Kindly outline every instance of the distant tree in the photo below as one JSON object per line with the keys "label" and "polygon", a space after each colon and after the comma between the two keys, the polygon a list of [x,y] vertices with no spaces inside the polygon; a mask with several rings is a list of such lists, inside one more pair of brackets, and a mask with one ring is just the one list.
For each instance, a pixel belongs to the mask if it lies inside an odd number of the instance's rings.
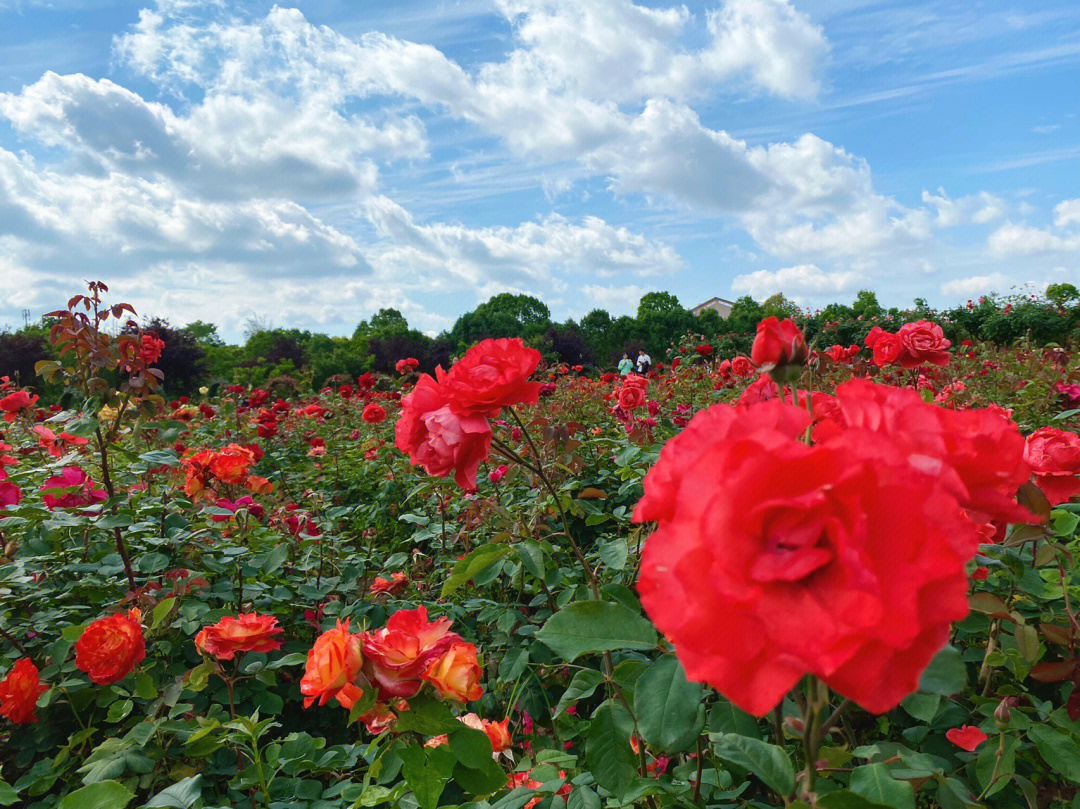
{"label": "distant tree", "polygon": [[354,332],[354,337],[371,337],[383,339],[394,335],[407,334],[410,330],[407,320],[398,310],[391,308],[382,308],[368,320],[360,322]]}
{"label": "distant tree", "polygon": [[218,334],[216,325],[212,323],[208,323],[200,320],[196,320],[186,325],[184,328],[198,343],[208,346],[220,346],[225,344]]}
{"label": "distant tree", "polygon": [[28,333],[21,331],[13,333],[0,333],[0,376],[9,376],[22,386],[36,386],[38,382],[35,371],[35,363],[52,357],[47,338],[42,334]]}
{"label": "distant tree", "polygon": [[726,321],[716,310],[710,308],[704,310],[696,316],[693,324],[693,328],[696,333],[702,334],[708,337],[713,337],[726,331],[728,328]]}
{"label": "distant tree", "polygon": [[527,340],[541,336],[551,324],[549,308],[543,302],[534,297],[521,294],[503,293],[493,297],[472,311],[459,317],[448,335],[448,339],[461,351],[483,338],[520,337]]}
{"label": "distant tree", "polygon": [[735,333],[751,333],[755,331],[759,322],[766,316],[763,307],[750,296],[743,296],[736,300],[727,319],[728,331]]}
{"label": "distant tree", "polygon": [[595,359],[593,351],[584,334],[577,326],[570,324],[561,326],[552,326],[545,334],[543,341],[559,361],[571,365],[592,365]]}
{"label": "distant tree", "polygon": [[856,298],[851,307],[853,313],[857,316],[861,316],[865,319],[882,316],[885,313],[878,301],[876,294],[872,291],[864,289],[856,292]]}
{"label": "distant tree", "polygon": [[800,314],[799,307],[793,302],[786,298],[783,294],[778,292],[768,298],[762,302],[761,308],[765,317],[774,316],[781,319],[790,318],[794,318]]}
{"label": "distant tree", "polygon": [[310,333],[292,329],[261,329],[251,333],[244,343],[245,364],[264,364],[272,367],[288,359],[298,370],[307,363],[307,354],[305,344],[311,337]]}
{"label": "distant tree", "polygon": [[1063,307],[1070,303],[1080,299],[1080,291],[1077,287],[1070,283],[1055,283],[1048,286],[1045,293],[1046,298],[1054,303],[1059,307]]}
{"label": "distant tree", "polygon": [[644,340],[649,351],[659,355],[672,343],[693,327],[694,316],[680,304],[676,296],[667,292],[652,292],[644,294],[639,302],[636,319],[639,337]]}

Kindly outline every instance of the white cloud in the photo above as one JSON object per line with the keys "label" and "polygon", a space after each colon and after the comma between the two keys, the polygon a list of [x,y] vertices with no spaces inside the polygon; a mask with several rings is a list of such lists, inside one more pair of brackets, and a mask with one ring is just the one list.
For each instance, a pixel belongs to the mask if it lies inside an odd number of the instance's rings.
{"label": "white cloud", "polygon": [[732,291],[746,293],[759,300],[766,298],[778,292],[800,303],[810,299],[819,299],[851,290],[864,279],[859,273],[852,271],[839,271],[827,272],[812,264],[804,264],[779,269],[775,271],[761,270],[736,276],[731,283]]}
{"label": "white cloud", "polygon": [[1080,250],[1080,233],[1063,236],[1039,228],[1015,224],[1008,222],[989,236],[988,245],[989,252],[998,257],[1059,252],[1071,252]]}
{"label": "white cloud", "polygon": [[967,224],[986,224],[1005,215],[1005,204],[1002,199],[985,191],[963,197],[953,198],[946,193],[943,188],[939,188],[936,195],[924,190],[922,194],[922,202],[937,209],[935,224],[940,227],[950,227]]}
{"label": "white cloud", "polygon": [[1063,228],[1071,224],[1080,224],[1080,199],[1063,200],[1055,206],[1054,211],[1055,216],[1054,223],[1056,227]]}
{"label": "white cloud", "polygon": [[1015,285],[1015,281],[1002,273],[996,272],[984,275],[978,275],[950,280],[942,283],[940,288],[943,295],[971,299],[994,292],[1004,292],[1010,287]]}
{"label": "white cloud", "polygon": [[589,301],[590,306],[579,306],[578,310],[583,315],[587,309],[599,307],[608,311],[614,315],[633,314],[636,310],[638,303],[643,295],[652,290],[638,285],[631,285],[612,287],[590,284],[583,286],[580,290]]}

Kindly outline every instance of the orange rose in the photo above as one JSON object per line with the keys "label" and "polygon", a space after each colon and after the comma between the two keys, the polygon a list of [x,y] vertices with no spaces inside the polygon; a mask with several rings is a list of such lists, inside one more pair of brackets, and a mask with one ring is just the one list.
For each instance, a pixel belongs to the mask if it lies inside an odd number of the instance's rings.
{"label": "orange rose", "polygon": [[274,485],[265,478],[253,475],[250,475],[247,479],[244,485],[250,491],[255,494],[271,494]]}
{"label": "orange rose", "polygon": [[308,653],[305,673],[300,684],[301,693],[305,695],[304,706],[309,708],[318,697],[320,706],[324,705],[334,697],[343,707],[350,708],[363,692],[354,682],[360,672],[363,663],[360,636],[350,633],[348,619],[344,624],[339,620],[336,627],[322,634]]}
{"label": "orange rose", "polygon": [[198,650],[221,660],[232,660],[236,653],[253,651],[263,653],[281,649],[281,642],[272,636],[283,634],[283,630],[278,624],[276,616],[251,614],[240,614],[236,618],[225,616],[217,624],[205,627],[197,634],[194,641]]}
{"label": "orange rose", "polygon": [[468,713],[459,717],[459,721],[471,728],[482,731],[487,735],[492,746],[493,757],[497,758],[499,753],[509,748],[512,742],[508,727],[509,717],[500,722],[495,722],[480,718],[474,713]]}
{"label": "orange rose", "polygon": [[476,647],[469,643],[454,643],[442,656],[430,664],[421,677],[435,687],[443,697],[462,702],[474,701],[482,696],[483,690],[480,684],[482,670],[476,658]]}
{"label": "orange rose", "polygon": [[445,617],[428,622],[426,608],[422,606],[412,610],[399,610],[392,615],[383,629],[363,634],[363,648],[369,679],[379,686],[381,699],[416,696],[422,686],[421,677],[427,667],[455,643],[461,641],[460,636],[450,630],[452,621]]}
{"label": "orange rose", "polygon": [[15,724],[21,724],[38,722],[35,712],[36,703],[40,695],[49,690],[49,686],[40,684],[38,670],[29,658],[22,658],[16,662],[8,674],[0,683],[0,715],[5,717]]}
{"label": "orange rose", "polygon": [[253,452],[245,447],[232,443],[219,452],[215,453],[209,464],[210,472],[220,481],[227,484],[238,485],[244,483],[248,475],[248,471],[255,461]]}
{"label": "orange rose", "polygon": [[83,632],[75,646],[77,668],[86,673],[92,682],[102,685],[118,682],[125,677],[146,657],[145,640],[140,622],[141,614],[140,609],[134,608],[125,614],[119,613],[94,621]]}

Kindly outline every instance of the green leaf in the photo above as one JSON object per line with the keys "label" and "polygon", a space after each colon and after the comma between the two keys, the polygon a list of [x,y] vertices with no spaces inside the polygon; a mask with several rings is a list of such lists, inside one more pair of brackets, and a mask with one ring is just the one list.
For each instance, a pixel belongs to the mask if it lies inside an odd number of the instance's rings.
{"label": "green leaf", "polygon": [[887,805],[879,804],[848,790],[839,790],[822,796],[818,799],[816,804],[819,809],[887,809]]}
{"label": "green leaf", "polygon": [[543,550],[539,543],[531,539],[527,539],[515,545],[516,553],[528,572],[536,578],[543,579],[546,573]]}
{"label": "green leaf", "polygon": [[444,599],[473,578],[489,568],[513,550],[510,545],[499,543],[486,545],[475,549],[464,558],[458,561],[455,565],[452,575],[447,578],[442,587],[441,595]]}
{"label": "green leaf", "polygon": [[1035,725],[1027,731],[1027,736],[1035,745],[1043,759],[1058,775],[1075,784],[1080,784],[1080,748],[1073,737],[1045,725]]}
{"label": "green leaf", "polygon": [[492,746],[488,736],[482,731],[471,728],[458,721],[459,727],[447,735],[450,749],[460,763],[467,767],[475,769],[482,769],[491,760]]}
{"label": "green leaf", "polygon": [[927,723],[931,722],[936,714],[942,698],[939,694],[929,694],[913,693],[904,699],[901,704],[905,711],[915,718]]}
{"label": "green leaf", "polygon": [[535,636],[568,663],[587,653],[624,649],[647,650],[654,648],[657,643],[657,634],[652,624],[645,618],[632,612],[624,606],[611,602],[595,601],[573,602],[550,617]]}
{"label": "green leaf", "polygon": [[176,597],[170,597],[164,599],[155,606],[152,613],[151,630],[157,629],[163,620],[168,616],[176,602]]}
{"label": "green leaf", "polygon": [[727,763],[744,769],[755,775],[767,786],[781,796],[791,795],[795,787],[795,777],[793,765],[783,748],[763,741],[759,739],[735,734],[710,734],[716,754]]}
{"label": "green leaf", "polygon": [[109,706],[107,714],[107,721],[111,723],[119,722],[129,714],[133,708],[133,700],[123,700],[115,702]]}
{"label": "green leaf", "polygon": [[919,685],[919,692],[949,696],[962,692],[967,683],[967,671],[959,650],[950,645],[946,645],[941,651],[937,653],[923,673]]}
{"label": "green leaf", "polygon": [[445,786],[453,772],[456,760],[452,752],[444,747],[431,748],[407,746],[397,750],[403,761],[401,772],[421,809],[435,809]]}
{"label": "green leaf", "polygon": [[116,780],[108,780],[88,785],[70,793],[60,800],[57,809],[122,809],[136,796]]}
{"label": "green leaf", "polygon": [[603,682],[603,675],[596,669],[581,669],[576,672],[553,712],[554,719],[575,701],[587,698],[593,694],[598,686]]}
{"label": "green leaf", "polygon": [[455,783],[470,794],[475,796],[489,795],[504,788],[507,782],[507,776],[498,763],[491,758],[489,745],[486,759],[481,766],[474,768],[460,764],[454,768],[453,779]]}
{"label": "green leaf", "polygon": [[0,781],[0,806],[9,806],[19,801],[16,790],[10,785],[4,781]]}
{"label": "green leaf", "polygon": [[433,736],[454,731],[461,727],[461,723],[454,718],[446,704],[430,697],[418,697],[409,700],[409,710],[401,712],[395,726],[396,732],[401,733],[408,731],[413,731],[425,736]]}
{"label": "green leaf", "polygon": [[590,787],[580,786],[574,788],[567,801],[567,809],[601,809],[602,803],[598,795]]}
{"label": "green leaf", "polygon": [[634,693],[634,713],[642,736],[649,745],[667,754],[682,752],[692,746],[700,735],[705,725],[704,692],[700,684],[688,682],[681,664],[674,655],[663,655],[655,660],[637,680]]}
{"label": "green leaf", "polygon": [[914,793],[910,783],[893,779],[886,764],[876,763],[854,768],[852,772],[849,785],[851,791],[875,803],[899,809],[914,809],[915,803]]}
{"label": "green leaf", "polygon": [[624,538],[618,537],[600,545],[598,552],[599,556],[608,567],[614,570],[624,570],[628,555],[627,543]]}
{"label": "green leaf", "polygon": [[306,662],[306,654],[297,652],[288,654],[267,664],[266,668],[270,670],[275,670],[283,667],[299,665]]}
{"label": "green leaf", "polygon": [[618,797],[625,793],[637,775],[637,759],[629,743],[633,721],[627,710],[616,702],[606,701],[592,715],[586,742],[586,761],[597,783],[602,787]]}
{"label": "green leaf", "polygon": [[143,806],[147,809],[158,807],[168,807],[172,809],[189,809],[201,796],[201,789],[202,775],[197,775],[185,778],[158,793]]}

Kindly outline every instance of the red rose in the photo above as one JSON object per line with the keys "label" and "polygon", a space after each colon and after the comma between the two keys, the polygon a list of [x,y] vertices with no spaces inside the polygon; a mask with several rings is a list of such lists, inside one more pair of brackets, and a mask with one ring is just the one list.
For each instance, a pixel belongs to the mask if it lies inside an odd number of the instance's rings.
{"label": "red rose", "polygon": [[35,711],[37,701],[41,694],[49,690],[49,686],[40,684],[38,669],[29,658],[22,658],[17,661],[4,679],[0,683],[0,715],[5,717],[15,724],[36,723],[37,719]]}
{"label": "red rose", "polygon": [[9,394],[0,399],[0,408],[4,413],[4,419],[9,422],[13,421],[22,410],[29,408],[40,399],[36,394],[31,398],[30,394],[25,390],[21,390]]}
{"label": "red rose", "polygon": [[710,344],[700,344],[693,349],[698,355],[703,356],[710,356],[713,352],[713,346]]}
{"label": "red rose", "polygon": [[950,341],[945,339],[941,327],[929,321],[921,320],[914,323],[905,324],[898,330],[897,335],[905,351],[898,361],[905,368],[911,369],[926,363],[942,366],[947,365],[950,359],[948,350],[951,345]]}
{"label": "red rose", "polygon": [[659,526],[646,542],[638,586],[645,610],[673,645],[690,679],[710,683],[741,708],[761,717],[773,707],[808,672],[871,712],[889,711],[917,687],[920,674],[948,637],[950,623],[967,615],[967,563],[979,545],[974,525],[936,478],[913,469],[905,454],[884,435],[851,428],[812,448],[799,441],[810,419],[803,409],[768,401],[749,409],[718,405],[696,415],[685,431],[668,442],[645,481],[645,495],[634,512],[634,521],[656,520]]}
{"label": "red rose", "polygon": [[782,321],[775,317],[769,317],[759,322],[751,353],[751,360],[760,372],[768,372],[775,368],[790,365],[802,365],[807,357],[808,351],[804,336],[796,324],[790,318]]}
{"label": "red rose", "polygon": [[905,353],[905,348],[898,335],[886,332],[882,332],[876,339],[873,345],[873,359],[876,365],[880,367],[902,361]]}
{"label": "red rose", "polygon": [[1025,444],[1024,459],[1034,473],[1036,485],[1042,490],[1053,506],[1066,502],[1080,492],[1080,481],[1077,477],[1080,472],[1080,437],[1074,433],[1051,427],[1043,427],[1028,436]]}
{"label": "red rose", "polygon": [[269,615],[258,615],[254,612],[249,614],[241,614],[235,618],[227,616],[223,617],[217,624],[205,627],[196,635],[194,642],[198,650],[221,660],[232,660],[237,652],[255,652],[264,653],[281,649],[281,642],[274,637],[285,632],[279,625],[276,617]]}
{"label": "red rose", "polygon": [[433,476],[444,477],[455,470],[455,481],[464,489],[472,490],[476,488],[476,475],[480,462],[488,458],[492,435],[487,418],[480,416],[461,416],[449,407],[442,386],[426,374],[421,376],[412,392],[402,399],[400,416],[395,426],[396,447],[409,455],[411,464],[420,466]]}
{"label": "red rose", "polygon": [[754,366],[749,359],[743,356],[736,356],[731,362],[731,371],[737,376],[746,378],[755,372]]}
{"label": "red rose", "polygon": [[542,383],[527,381],[541,360],[540,351],[525,347],[520,337],[499,339],[486,339],[470,348],[448,373],[438,367],[437,376],[450,407],[458,414],[496,417],[502,408],[516,404],[536,404]]}
{"label": "red rose", "polygon": [[426,609],[422,606],[412,610],[400,610],[392,615],[383,629],[363,633],[363,651],[370,680],[380,688],[380,698],[413,697],[422,687],[421,677],[430,665],[454,644],[463,641],[458,635],[450,630],[452,620],[444,617],[428,623]]}
{"label": "red rose", "polygon": [[124,614],[119,613],[94,621],[85,629],[75,645],[77,668],[86,673],[92,682],[102,685],[120,681],[140,662],[145,658],[145,640],[140,622],[141,614],[136,607]]}
{"label": "red rose", "polygon": [[618,392],[618,402],[620,408],[627,411],[636,409],[643,406],[646,401],[646,393],[644,388],[634,385],[623,385]]}
{"label": "red rose", "polygon": [[945,486],[976,521],[1027,522],[1036,519],[1016,502],[1017,491],[1031,476],[1025,460],[1023,440],[1015,423],[995,409],[957,411],[924,402],[916,392],[856,379],[842,384],[835,389],[838,408],[826,422],[815,428],[814,439],[822,442],[838,430],[854,428],[865,429],[886,435],[904,450],[913,469],[934,476]]}
{"label": "red rose", "polygon": [[959,728],[953,728],[946,732],[946,738],[951,742],[967,752],[973,752],[977,747],[988,739],[988,736],[976,727],[966,725]]}
{"label": "red rose", "polygon": [[11,483],[6,472],[0,468],[0,510],[18,504],[21,500],[22,496],[22,492],[20,488]]}
{"label": "red rose", "polygon": [[367,405],[362,412],[361,416],[364,422],[371,424],[377,424],[383,422],[387,416],[385,409],[378,404],[373,402]]}
{"label": "red rose", "polygon": [[43,501],[48,509],[82,507],[103,501],[108,498],[105,490],[96,486],[84,470],[76,466],[70,466],[63,469],[60,475],[48,478],[42,485],[40,489]]}

